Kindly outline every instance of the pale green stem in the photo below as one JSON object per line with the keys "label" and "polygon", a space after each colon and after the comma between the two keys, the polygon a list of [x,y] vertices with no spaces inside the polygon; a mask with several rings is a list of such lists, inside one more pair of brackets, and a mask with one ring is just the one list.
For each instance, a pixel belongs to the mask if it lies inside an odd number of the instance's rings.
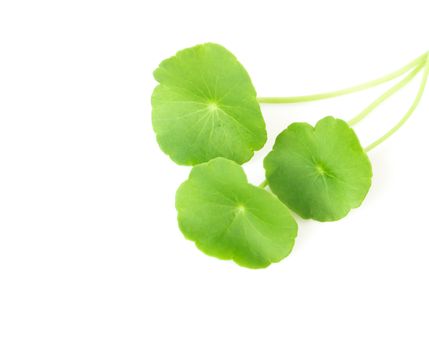
{"label": "pale green stem", "polygon": [[269,182],[265,179],[258,187],[263,188],[267,187],[268,183]]}
{"label": "pale green stem", "polygon": [[429,54],[427,55],[422,80],[418,92],[412,105],[408,111],[398,123],[389,131],[384,135],[374,142],[365,148],[366,153],[371,150],[386,140],[402,127],[416,109],[420,101],[425,89],[429,74]]}
{"label": "pale green stem", "polygon": [[360,113],[348,122],[349,125],[352,126],[356,124],[362,120],[382,103],[404,87],[410,82],[411,82],[416,75],[420,72],[424,65],[421,64],[416,68],[402,80],[391,88],[370,104]]}
{"label": "pale green stem", "polygon": [[294,103],[314,101],[318,100],[331,98],[353,93],[365,90],[379,85],[390,81],[402,75],[411,69],[418,65],[426,59],[427,53],[419,57],[400,69],[387,75],[369,82],[368,82],[344,89],[330,92],[312,95],[289,97],[261,97],[257,98],[259,103]]}

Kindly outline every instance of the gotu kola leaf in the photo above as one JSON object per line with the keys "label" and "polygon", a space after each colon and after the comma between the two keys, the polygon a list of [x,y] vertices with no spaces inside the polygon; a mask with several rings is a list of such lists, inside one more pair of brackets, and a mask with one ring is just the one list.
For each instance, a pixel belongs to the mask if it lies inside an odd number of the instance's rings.
{"label": "gotu kola leaf", "polygon": [[159,83],[152,94],[152,123],[160,148],[172,158],[176,163],[184,165],[195,165],[217,157],[224,157],[242,164],[251,158],[255,150],[259,150],[266,142],[266,129],[259,105],[256,99],[256,92],[246,71],[233,54],[220,45],[208,43],[179,51],[174,57],[164,60],[154,72],[154,77]]}
{"label": "gotu kola leaf", "polygon": [[277,137],[273,150],[265,157],[264,164],[267,180],[271,190],[292,210],[304,218],[310,218],[322,221],[334,221],[346,216],[351,209],[360,206],[367,194],[371,185],[372,171],[370,162],[357,137],[353,130],[344,120],[327,117],[319,121],[314,128],[306,123],[293,123]]}
{"label": "gotu kola leaf", "polygon": [[263,268],[286,257],[291,252],[297,232],[297,225],[286,206],[277,198],[269,192],[248,183],[245,173],[239,165],[232,161],[224,158],[217,158],[206,163],[195,166],[190,173],[189,179],[180,186],[176,195],[176,204],[179,226],[185,237],[195,242],[198,248],[207,254],[222,259],[233,260],[239,265],[251,268]]}

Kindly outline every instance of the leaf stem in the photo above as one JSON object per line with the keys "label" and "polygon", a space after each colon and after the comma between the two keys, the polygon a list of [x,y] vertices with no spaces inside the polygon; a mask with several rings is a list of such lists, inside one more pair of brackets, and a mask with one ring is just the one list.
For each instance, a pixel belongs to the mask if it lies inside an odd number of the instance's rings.
{"label": "leaf stem", "polygon": [[424,70],[422,80],[417,94],[411,107],[398,123],[384,135],[371,144],[365,148],[366,153],[371,150],[386,140],[402,127],[416,109],[420,101],[425,89],[429,74],[429,52],[426,56],[426,62],[424,66]]}
{"label": "leaf stem", "polygon": [[410,73],[402,80],[387,91],[375,100],[370,104],[360,113],[348,122],[349,125],[352,126],[356,124],[362,120],[382,103],[404,87],[410,82],[411,82],[416,75],[420,72],[424,65],[422,63]]}
{"label": "leaf stem", "polygon": [[348,88],[325,93],[311,95],[288,97],[261,97],[257,98],[259,103],[293,103],[306,102],[332,98],[365,90],[379,85],[397,78],[420,64],[425,60],[428,53],[425,53],[403,67],[387,75],[371,81]]}
{"label": "leaf stem", "polygon": [[258,187],[263,188],[267,187],[268,183],[267,179],[266,179],[259,185],[258,186]]}

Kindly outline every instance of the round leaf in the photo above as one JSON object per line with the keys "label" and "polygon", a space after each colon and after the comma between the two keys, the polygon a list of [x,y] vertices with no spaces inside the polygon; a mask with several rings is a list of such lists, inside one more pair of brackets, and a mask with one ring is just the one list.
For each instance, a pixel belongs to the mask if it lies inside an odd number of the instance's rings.
{"label": "round leaf", "polygon": [[304,218],[310,218],[322,221],[333,221],[343,218],[353,208],[359,207],[367,194],[371,185],[372,171],[370,162],[353,129],[343,120],[327,117],[318,122],[314,128],[306,123],[293,123],[277,137],[273,150],[267,156],[264,161],[264,165],[269,186],[274,193],[291,209]]}
{"label": "round leaf", "polygon": [[198,248],[207,254],[222,259],[234,260],[239,265],[251,268],[263,268],[286,257],[291,252],[297,232],[297,225],[286,206],[278,199],[269,192],[248,183],[245,173],[239,165],[232,161],[222,158],[217,158],[207,163],[195,166],[190,173],[189,179],[180,186],[176,195],[176,204],[179,226],[185,237],[195,242]]}
{"label": "round leaf", "polygon": [[194,165],[219,157],[231,159],[241,164],[249,160],[255,151],[263,147],[266,141],[266,129],[259,105],[256,99],[256,93],[249,76],[243,67],[231,53],[220,45],[209,43],[179,51],[175,56],[163,61],[153,74],[159,84],[152,94],[152,123],[160,148],[172,158],[177,164]]}

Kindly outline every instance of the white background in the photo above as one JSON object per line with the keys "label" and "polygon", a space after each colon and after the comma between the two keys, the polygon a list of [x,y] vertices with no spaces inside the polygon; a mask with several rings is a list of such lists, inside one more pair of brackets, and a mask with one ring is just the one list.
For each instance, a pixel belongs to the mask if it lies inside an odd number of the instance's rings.
{"label": "white background", "polygon": [[[295,249],[287,259],[264,270],[250,270],[203,255],[177,229],[174,199],[176,187],[187,178],[190,168],[177,166],[158,148],[151,126],[150,96],[155,84],[151,74],[161,60],[174,54],[177,50],[207,41],[218,42],[232,51],[249,71],[259,95],[291,95],[315,93],[345,87],[391,72],[429,49],[428,1],[331,1],[219,1],[1,1],[0,6],[0,350],[25,349],[296,349],[429,349],[429,253],[428,204],[429,90],[408,124],[391,139],[370,153],[374,171],[373,186],[364,204],[338,223],[322,223],[299,220],[300,230]],[[258,183],[263,180],[262,160],[273,144],[276,135],[292,121],[315,121],[329,114],[349,120],[387,87],[343,98],[308,104],[262,107],[269,133],[269,142],[245,168],[251,182]],[[356,128],[364,146],[383,134],[403,115],[411,103],[418,85],[418,79]]]}

